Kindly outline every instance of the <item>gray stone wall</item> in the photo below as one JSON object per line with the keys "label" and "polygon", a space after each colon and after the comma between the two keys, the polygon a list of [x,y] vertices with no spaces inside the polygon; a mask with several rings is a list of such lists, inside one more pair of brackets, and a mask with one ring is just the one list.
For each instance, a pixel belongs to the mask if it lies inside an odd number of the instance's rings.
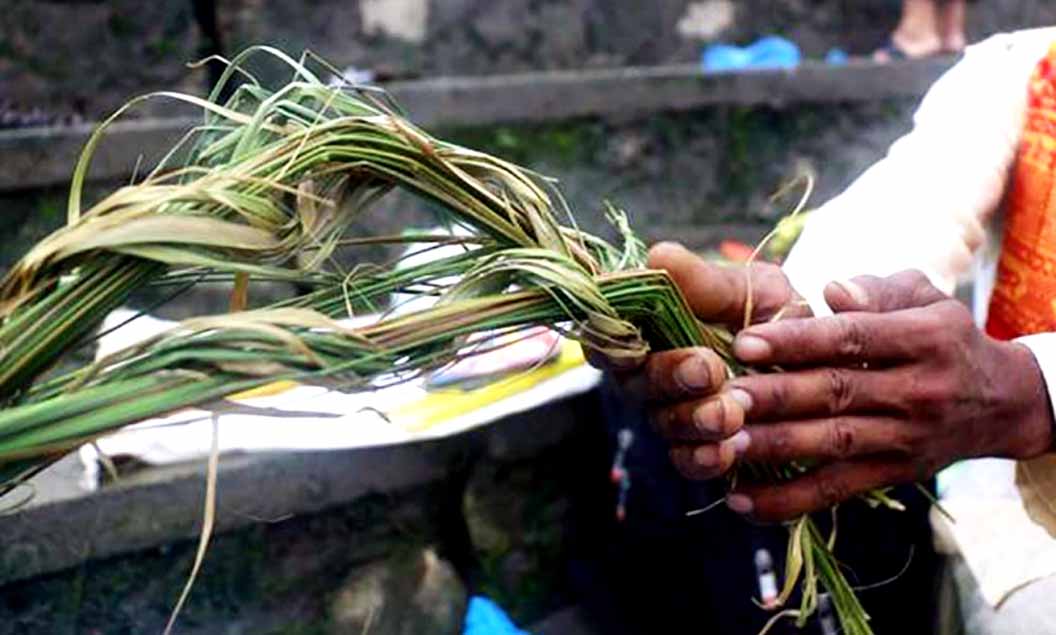
{"label": "gray stone wall", "polygon": [[[221,479],[217,515],[245,514],[254,524],[214,536],[175,632],[193,635],[248,633],[264,635],[454,635],[460,633],[468,594],[485,594],[499,602],[520,625],[530,625],[572,601],[567,574],[572,555],[572,525],[583,527],[583,515],[611,513],[604,429],[596,419],[596,395],[590,394],[507,419],[487,429],[443,441],[451,455],[434,452],[430,460],[445,464],[440,476],[410,488],[391,489],[385,477],[366,472],[350,475],[379,489],[314,514],[293,516],[278,510],[263,518],[235,504]],[[27,635],[31,633],[102,633],[113,635],[161,633],[195,560],[195,540],[181,540],[156,548],[83,562],[70,569],[0,586],[0,635]],[[122,524],[165,525],[159,515],[139,514],[127,518],[98,516],[87,523],[58,523],[47,530],[57,543],[78,541],[70,532],[122,530]],[[158,489],[156,505],[180,510],[189,523],[200,518],[201,502],[182,503]],[[273,501],[282,501],[285,483],[264,482]],[[14,549],[0,549],[0,565],[20,562]],[[402,470],[416,468],[395,454],[389,458]],[[159,478],[130,472],[126,480]],[[345,455],[346,470],[355,470],[356,462]]]}
{"label": "gray stone wall", "polygon": [[[804,168],[818,178],[812,204],[823,203],[884,154],[891,142],[908,129],[915,100],[892,100],[885,103],[802,105],[781,109],[724,107],[677,115],[658,115],[631,121],[578,120],[531,126],[507,126],[436,131],[440,136],[507,158],[559,179],[559,185],[583,227],[605,235],[609,230],[602,211],[605,200],[629,212],[633,225],[649,240],[680,238],[697,247],[708,247],[723,233],[706,230],[716,223],[756,226],[757,230],[738,237],[753,241],[792,207],[794,197],[771,205],[769,197]],[[0,269],[10,265],[36,241],[65,222],[65,189],[49,189],[0,194]],[[358,235],[398,233],[407,227],[437,223],[433,210],[409,195],[394,191],[382,203],[382,208],[367,216],[351,232]],[[222,295],[180,299],[196,305],[176,307],[177,316],[200,310],[222,311],[227,303]],[[110,191],[117,183],[95,183],[85,198],[90,202]],[[348,259],[382,259],[394,255],[376,251],[347,253]]]}
{"label": "gray stone wall", "polygon": [[778,109],[722,107],[681,115],[660,115],[628,122],[581,121],[534,128],[504,127],[452,133],[455,139],[526,164],[539,171],[560,178],[559,185],[577,213],[577,221],[592,231],[604,231],[602,204],[607,200],[630,213],[633,225],[651,239],[675,237],[666,233],[676,228],[699,227],[719,223],[772,224],[791,209],[792,201],[768,202],[773,192],[805,170],[817,177],[812,204],[820,204],[847,186],[857,175],[883,155],[892,141],[908,130],[916,100],[893,100],[862,104],[807,104]]}
{"label": "gray stone wall", "polygon": [[[702,43],[713,40],[744,42],[766,33],[781,33],[798,41],[809,56],[818,57],[834,46],[863,53],[880,43],[897,18],[897,0],[656,0],[649,2],[598,0],[310,0],[301,3],[277,0],[219,0],[219,26],[229,52],[251,44],[270,43],[296,53],[309,47],[342,68],[351,65],[401,76],[501,73],[528,70],[693,62]],[[188,0],[143,3],[135,0],[7,0],[0,14],[0,101],[11,100],[26,108],[37,107],[62,115],[77,111],[92,119],[111,111],[134,95],[158,89],[203,90],[204,72],[186,68],[186,62],[199,58],[203,43]],[[970,29],[973,39],[1000,30],[1056,23],[1056,4],[1042,0],[988,0],[971,6]],[[171,107],[159,101],[142,109],[155,114]]]}
{"label": "gray stone wall", "polygon": [[[349,576],[354,580],[400,556],[441,543],[438,502],[445,500],[443,483],[406,492],[364,497],[355,503],[317,515],[279,522],[263,522],[241,532],[217,536],[212,540],[202,570],[180,618],[178,632],[196,635],[239,633],[323,635],[332,620],[329,604],[342,596],[342,581]],[[127,556],[88,562],[70,571],[0,587],[0,635],[20,635],[32,633],[81,633],[132,634],[162,632],[195,561],[196,543],[187,541]],[[341,604],[334,609],[339,620],[345,616]]]}

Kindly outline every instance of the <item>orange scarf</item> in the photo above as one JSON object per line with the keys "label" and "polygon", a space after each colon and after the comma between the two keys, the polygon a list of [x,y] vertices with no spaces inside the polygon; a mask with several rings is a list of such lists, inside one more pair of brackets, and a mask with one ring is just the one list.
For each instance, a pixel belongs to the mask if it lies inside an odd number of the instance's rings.
{"label": "orange scarf", "polygon": [[1056,44],[1037,66],[1030,82],[1027,116],[1018,151],[1007,204],[1005,233],[986,329],[991,336],[1005,340],[1027,335],[1056,330]]}

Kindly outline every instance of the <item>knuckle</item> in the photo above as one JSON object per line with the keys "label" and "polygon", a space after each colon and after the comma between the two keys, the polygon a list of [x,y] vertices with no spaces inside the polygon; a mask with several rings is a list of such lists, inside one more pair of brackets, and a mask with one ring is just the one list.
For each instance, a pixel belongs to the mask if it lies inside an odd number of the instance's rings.
{"label": "knuckle", "polygon": [[957,307],[952,307],[945,303],[940,303],[928,308],[924,316],[920,318],[919,335],[916,342],[923,352],[933,355],[937,355],[947,350],[961,339],[962,331],[961,317],[957,311]]}
{"label": "knuckle", "polygon": [[864,298],[859,298],[865,302],[860,304],[858,310],[872,311],[882,308],[884,304],[883,297],[885,290],[883,282],[880,278],[872,275],[862,275],[851,278],[850,282],[858,286],[864,294]]}
{"label": "knuckle", "polygon": [[934,312],[940,327],[944,329],[948,333],[955,335],[963,335],[964,333],[974,331],[974,323],[967,307],[955,300],[946,300],[935,305]]}
{"label": "knuckle", "polygon": [[770,317],[791,301],[792,297],[792,290],[782,269],[778,266],[771,263],[754,263],[751,268],[751,275],[754,282],[752,291],[757,317],[763,319]]}
{"label": "knuckle", "polygon": [[835,316],[837,339],[837,352],[845,359],[853,359],[861,357],[868,349],[868,334],[860,322],[844,315]]}
{"label": "knuckle", "polygon": [[914,290],[924,287],[931,287],[928,277],[923,272],[918,269],[908,269],[897,273],[890,279],[901,286]]}
{"label": "knuckle", "polygon": [[901,296],[901,308],[909,308],[927,305],[934,301],[936,290],[931,284],[930,280],[922,271],[913,269],[905,271],[896,275],[898,279],[898,289]]}
{"label": "knuckle", "polygon": [[863,287],[874,287],[879,285],[882,283],[882,279],[874,275],[863,275],[854,277],[851,281]]}
{"label": "knuckle", "polygon": [[780,377],[775,376],[765,384],[765,389],[760,392],[764,395],[767,402],[768,410],[775,412],[785,412],[792,401],[793,397],[793,392],[786,381],[782,381]]}
{"label": "knuckle", "polygon": [[769,289],[783,291],[785,276],[781,268],[771,263],[754,263],[752,266],[752,275],[759,283],[762,291]]}
{"label": "knuckle", "polygon": [[909,426],[900,426],[890,439],[890,451],[896,454],[905,456],[912,455],[921,444],[923,435],[919,433],[915,427]]}
{"label": "knuckle", "polygon": [[826,476],[818,479],[815,486],[817,499],[821,504],[822,507],[831,507],[840,503],[850,497],[851,493],[841,479]]}
{"label": "knuckle", "polygon": [[855,397],[855,387],[850,374],[847,370],[839,368],[828,368],[824,370],[828,390],[828,405],[830,414],[837,414],[847,411],[853,404]]}
{"label": "knuckle", "polygon": [[846,418],[840,417],[829,420],[827,428],[827,442],[830,455],[837,460],[845,459],[850,457],[854,454],[856,446],[856,435],[850,422]]}
{"label": "knuckle", "polygon": [[908,395],[910,411],[918,416],[932,417],[937,415],[944,409],[949,393],[946,382],[935,378],[927,379],[919,379],[913,383]]}
{"label": "knuckle", "polygon": [[760,457],[764,462],[773,463],[783,462],[790,459],[794,441],[791,430],[786,426],[764,426],[752,431],[751,444],[751,450],[754,455]]}
{"label": "knuckle", "polygon": [[943,399],[947,394],[945,390],[947,383],[943,374],[940,370],[927,366],[922,366],[912,370],[908,370],[895,378],[904,380],[908,386],[905,392],[917,402],[928,403]]}

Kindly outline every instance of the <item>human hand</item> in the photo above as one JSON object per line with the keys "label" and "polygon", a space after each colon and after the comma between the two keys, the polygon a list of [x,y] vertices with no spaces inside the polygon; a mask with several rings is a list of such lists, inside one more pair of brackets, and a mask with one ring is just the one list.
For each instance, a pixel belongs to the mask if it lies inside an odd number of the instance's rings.
{"label": "human hand", "polygon": [[[613,373],[629,394],[645,402],[656,429],[673,444],[670,453],[674,465],[687,477],[701,479],[718,476],[727,471],[747,446],[748,437],[742,430],[746,393],[726,388],[728,373],[725,362],[712,350],[705,348],[687,348],[656,353],[637,359],[610,359],[588,352],[587,356],[593,365]],[[678,244],[660,243],[650,251],[649,268],[666,270],[682,291],[695,315],[704,322],[729,325],[734,332],[743,326],[749,287],[751,287],[753,321],[768,320],[779,314],[791,317],[810,316],[810,310],[794,291],[779,267],[766,264],[727,267],[708,262]]]}
{"label": "human hand", "polygon": [[733,348],[739,360],[757,367],[783,367],[787,372],[740,377],[724,388],[749,394],[746,461],[780,464],[810,462],[818,467],[791,481],[778,484],[742,483],[726,500],[731,509],[762,521],[780,521],[832,506],[858,494],[886,486],[924,480],[958,459],[985,456],[1025,459],[1042,454],[1052,446],[1052,412],[1046,386],[1031,351],[1019,343],[995,341],[976,328],[967,308],[931,286],[920,272],[907,272],[885,279],[865,277],[826,288],[826,299],[836,314],[832,317],[756,325],[740,333]]}

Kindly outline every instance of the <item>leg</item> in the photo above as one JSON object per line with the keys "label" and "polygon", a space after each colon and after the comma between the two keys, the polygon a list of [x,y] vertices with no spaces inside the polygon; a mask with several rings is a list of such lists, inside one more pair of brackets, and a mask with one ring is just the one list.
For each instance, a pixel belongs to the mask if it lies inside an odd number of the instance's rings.
{"label": "leg", "polygon": [[[193,13],[200,30],[200,37],[199,54],[203,58],[215,55],[221,56],[225,53],[217,17],[217,0],[192,0]],[[208,79],[208,90],[212,90],[220,78],[226,66],[221,62],[215,60],[208,63],[207,67]],[[233,90],[233,83],[229,82],[222,94],[220,99],[221,103],[225,102]]]}
{"label": "leg", "polygon": [[966,0],[946,0],[938,9],[938,32],[941,39],[943,51],[951,53],[959,53],[964,49],[966,42],[965,30],[966,14]]}
{"label": "leg", "polygon": [[942,50],[943,42],[939,32],[939,8],[934,0],[904,0],[900,22],[891,37],[889,46],[874,53],[874,60],[881,62],[889,61],[895,57],[919,58],[935,54]]}

